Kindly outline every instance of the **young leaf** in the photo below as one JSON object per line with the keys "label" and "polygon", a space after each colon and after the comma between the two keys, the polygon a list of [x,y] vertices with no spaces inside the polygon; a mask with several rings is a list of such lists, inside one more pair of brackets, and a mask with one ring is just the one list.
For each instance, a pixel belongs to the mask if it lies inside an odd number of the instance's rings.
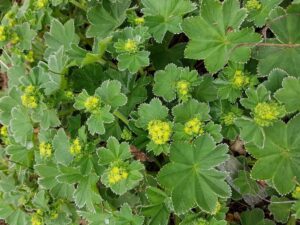
{"label": "young leaf", "polygon": [[118,67],[120,71],[123,71],[127,69],[131,73],[135,73],[141,68],[148,66],[150,62],[149,59],[150,52],[146,51],[139,51],[135,53],[123,53],[117,56],[118,63]]}
{"label": "young leaf", "polygon": [[217,205],[218,197],[225,198],[229,197],[231,193],[230,188],[224,180],[227,175],[215,169],[215,167],[227,159],[227,147],[224,145],[219,145],[217,146],[211,137],[207,135],[204,135],[197,138],[193,144],[176,142],[171,145],[171,151],[170,158],[171,162],[164,166],[160,171],[158,175],[158,180],[160,184],[172,191],[172,200],[174,207],[176,213],[181,214],[186,212],[196,205],[206,212],[213,212]]}

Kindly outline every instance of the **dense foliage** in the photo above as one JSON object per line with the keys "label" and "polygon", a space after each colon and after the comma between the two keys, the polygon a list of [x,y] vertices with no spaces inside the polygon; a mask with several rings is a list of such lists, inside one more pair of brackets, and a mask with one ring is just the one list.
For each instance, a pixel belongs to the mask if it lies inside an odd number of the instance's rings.
{"label": "dense foliage", "polygon": [[2,51],[0,58],[2,89],[0,101],[0,135],[1,139],[0,160],[0,218],[9,225],[76,225],[80,224],[99,225],[217,225],[236,224],[249,225],[296,224],[300,216],[300,54],[300,0],[58,0],[1,0],[0,47]]}

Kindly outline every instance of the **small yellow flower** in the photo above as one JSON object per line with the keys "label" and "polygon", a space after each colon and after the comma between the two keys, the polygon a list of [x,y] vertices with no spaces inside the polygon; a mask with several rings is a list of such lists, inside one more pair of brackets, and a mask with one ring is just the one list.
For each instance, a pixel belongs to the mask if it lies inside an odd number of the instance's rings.
{"label": "small yellow flower", "polygon": [[185,123],[184,130],[185,133],[189,135],[200,135],[204,133],[203,127],[203,123],[197,118],[194,118]]}
{"label": "small yellow flower", "polygon": [[75,139],[74,139],[71,145],[70,149],[70,153],[73,155],[77,155],[81,153],[82,147],[80,142],[78,138],[77,138]]}
{"label": "small yellow flower", "polygon": [[219,211],[220,213],[220,211],[222,207],[222,206],[219,201],[218,201],[214,210],[212,213],[214,215],[218,213]]}
{"label": "small yellow flower", "polygon": [[130,53],[134,53],[138,51],[138,45],[136,41],[131,39],[128,39],[125,43],[124,45],[124,49],[125,51]]}
{"label": "small yellow flower", "polygon": [[37,209],[36,213],[39,215],[42,215],[43,213],[44,212],[40,209]]}
{"label": "small yellow flower", "polygon": [[249,77],[245,76],[243,72],[239,70],[237,70],[234,75],[232,82],[232,84],[235,88],[240,89],[244,87],[249,84],[250,80]]}
{"label": "small yellow flower", "polygon": [[24,57],[26,61],[31,63],[34,62],[34,54],[32,50],[31,50],[27,53],[29,54],[25,54]]}
{"label": "small yellow flower", "polygon": [[141,25],[144,24],[145,21],[143,17],[137,17],[134,19],[134,23],[137,25]]}
{"label": "small yellow flower", "polygon": [[260,2],[261,1],[255,0],[248,0],[246,4],[247,5],[245,5],[248,10],[259,10],[262,6]]}
{"label": "small yellow flower", "polygon": [[7,37],[6,34],[6,28],[4,26],[0,25],[0,41],[5,41]]}
{"label": "small yellow flower", "polygon": [[148,129],[149,135],[151,139],[155,144],[159,145],[166,144],[170,139],[172,131],[171,132],[171,127],[169,123],[158,120],[151,120],[148,125]]}
{"label": "small yellow flower", "polygon": [[12,28],[13,27],[16,25],[16,20],[14,19],[8,19],[8,26]]}
{"label": "small yellow flower", "polygon": [[209,225],[209,222],[206,220],[202,218],[200,219],[199,219],[195,225]]}
{"label": "small yellow flower", "polygon": [[47,5],[48,1],[46,0],[37,0],[36,2],[36,6],[38,9],[42,9],[43,8]]}
{"label": "small yellow flower", "polygon": [[189,96],[190,86],[190,82],[189,82],[185,80],[181,80],[177,82],[176,87],[179,97],[180,98],[184,100],[186,100]]}
{"label": "small yellow flower", "polygon": [[56,212],[51,212],[51,214],[50,215],[52,220],[59,218],[58,217],[58,213]]}
{"label": "small yellow flower", "polygon": [[66,98],[71,99],[75,98],[74,97],[74,93],[71,91],[66,91],[65,94]]}
{"label": "small yellow flower", "polygon": [[36,87],[32,85],[30,85],[26,87],[24,91],[26,93],[24,94],[31,95],[29,94],[34,94],[35,90],[36,92]]}
{"label": "small yellow flower", "polygon": [[13,33],[12,35],[11,42],[13,44],[17,44],[20,40],[20,38],[17,33]]}
{"label": "small yellow flower", "polygon": [[34,214],[31,216],[31,224],[34,225],[42,225],[43,224],[41,218],[38,216],[40,215]]}
{"label": "small yellow flower", "polygon": [[21,97],[21,99],[22,103],[25,107],[30,108],[32,109],[37,108],[38,104],[37,103],[37,98],[35,96],[31,95],[23,94]]}
{"label": "small yellow flower", "polygon": [[270,126],[275,120],[279,119],[280,116],[283,110],[284,109],[277,104],[275,103],[268,103],[264,102],[262,103],[258,103],[254,109],[254,120],[258,125],[263,126]]}
{"label": "small yellow flower", "polygon": [[224,125],[225,124],[227,126],[233,125],[236,118],[236,115],[232,112],[230,112],[228,113],[223,116],[222,117],[221,119]]}
{"label": "small yellow flower", "polygon": [[124,180],[128,178],[128,173],[125,169],[120,167],[115,166],[111,168],[108,175],[108,179],[110,184],[114,184],[120,182],[122,180]]}
{"label": "small yellow flower", "polygon": [[8,130],[6,126],[2,126],[0,129],[0,135],[5,138],[8,137]]}
{"label": "small yellow flower", "polygon": [[292,197],[296,199],[300,199],[300,186],[297,186],[293,192],[292,195]]}
{"label": "small yellow flower", "polygon": [[88,97],[84,103],[84,105],[87,111],[91,113],[95,112],[99,109],[100,105],[100,98],[95,96],[91,96],[89,97]]}
{"label": "small yellow flower", "polygon": [[41,142],[39,146],[39,150],[41,157],[46,158],[50,157],[52,154],[52,147],[50,143]]}

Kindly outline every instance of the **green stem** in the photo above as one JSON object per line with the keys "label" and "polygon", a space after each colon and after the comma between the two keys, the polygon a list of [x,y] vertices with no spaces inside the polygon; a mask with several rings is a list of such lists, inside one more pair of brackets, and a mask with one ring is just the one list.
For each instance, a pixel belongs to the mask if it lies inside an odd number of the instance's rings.
{"label": "green stem", "polygon": [[113,114],[118,118],[124,123],[128,126],[129,124],[129,119],[128,121],[127,117],[125,117],[122,113],[117,110],[116,111],[115,110]]}
{"label": "green stem", "polygon": [[87,8],[83,5],[75,0],[70,0],[70,3],[79,8],[85,11],[87,11]]}

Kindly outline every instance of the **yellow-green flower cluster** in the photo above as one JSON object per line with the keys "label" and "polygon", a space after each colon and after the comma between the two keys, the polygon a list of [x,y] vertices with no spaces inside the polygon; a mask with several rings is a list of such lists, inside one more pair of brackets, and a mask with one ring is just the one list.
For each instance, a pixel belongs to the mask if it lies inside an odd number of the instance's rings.
{"label": "yellow-green flower cluster", "polygon": [[218,201],[215,208],[212,213],[214,215],[216,215],[219,211],[220,213],[220,211],[222,207],[222,206],[219,201]]}
{"label": "yellow-green flower cluster", "polygon": [[137,17],[134,19],[134,23],[137,25],[141,25],[145,23],[145,21],[143,17]]}
{"label": "yellow-green flower cluster", "polygon": [[148,125],[148,129],[149,135],[151,139],[155,144],[159,145],[166,144],[170,139],[172,131],[171,128],[170,124],[168,122],[164,122],[160,120],[151,120]]}
{"label": "yellow-green flower cluster", "polygon": [[198,118],[194,118],[185,123],[184,130],[185,133],[189,135],[200,135],[204,133],[203,124]]}
{"label": "yellow-green flower cluster", "polygon": [[221,117],[221,120],[224,125],[228,126],[233,125],[236,118],[236,115],[232,112],[230,112],[226,114]]}
{"label": "yellow-green flower cluster", "polygon": [[124,128],[122,132],[121,137],[122,139],[128,141],[132,139],[132,135],[131,131],[130,131],[126,128]]}
{"label": "yellow-green flower cluster", "polygon": [[274,103],[270,103],[262,102],[263,103],[258,103],[254,109],[254,119],[257,124],[261,126],[268,126],[272,125],[272,123],[278,119],[282,113],[283,109],[278,104]]}
{"label": "yellow-green flower cluster", "polygon": [[65,97],[68,99],[73,99],[74,97],[74,93],[71,91],[66,91],[65,93]]}
{"label": "yellow-green flower cluster", "polygon": [[77,139],[74,139],[70,147],[70,153],[73,155],[77,155],[81,153],[82,148],[79,138],[75,138]]}
{"label": "yellow-green flower cluster", "polygon": [[88,97],[84,103],[84,105],[87,111],[91,113],[93,113],[99,110],[100,104],[101,102],[99,97],[93,96],[89,96],[91,97]]}
{"label": "yellow-green flower cluster", "polygon": [[25,107],[33,109],[37,107],[38,105],[38,99],[36,95],[36,88],[32,85],[30,85],[26,87],[24,93],[21,97],[21,99],[22,103]]}
{"label": "yellow-green flower cluster", "polygon": [[6,28],[4,26],[0,25],[0,41],[5,41],[7,38],[6,32]]}
{"label": "yellow-green flower cluster", "polygon": [[1,137],[5,138],[8,137],[8,130],[6,126],[2,126],[0,129],[0,133]]}
{"label": "yellow-green flower cluster", "polygon": [[297,186],[293,192],[292,195],[292,197],[296,199],[300,199],[300,186]]}
{"label": "yellow-green flower cluster", "polygon": [[31,224],[34,225],[43,225],[43,224],[42,220],[38,214],[33,214],[31,217]]}
{"label": "yellow-green flower cluster", "polygon": [[52,153],[52,145],[50,143],[42,142],[41,142],[39,146],[39,150],[41,157],[46,158],[51,157]]}
{"label": "yellow-green flower cluster", "polygon": [[195,224],[196,225],[209,225],[209,222],[206,220],[202,218],[198,220]]}
{"label": "yellow-green flower cluster", "polygon": [[32,50],[30,50],[26,55],[25,53],[24,58],[27,62],[31,63],[34,62],[34,54]]}
{"label": "yellow-green flower cluster", "polygon": [[112,185],[117,183],[121,181],[122,180],[123,180],[127,179],[128,175],[128,173],[124,168],[116,166],[115,166],[111,168],[109,172],[108,179],[109,179],[109,183]]}
{"label": "yellow-green flower cluster", "polygon": [[13,27],[16,23],[15,17],[15,13],[11,11],[10,11],[6,13],[4,17],[7,21],[8,27]]}
{"label": "yellow-green flower cluster", "polygon": [[261,5],[260,1],[256,0],[249,0],[245,3],[247,4],[245,5],[248,10],[258,10],[260,9],[262,5]]}
{"label": "yellow-green flower cluster", "polygon": [[45,7],[47,5],[48,1],[49,0],[36,0],[36,4],[35,5],[37,9],[41,9]]}
{"label": "yellow-green flower cluster", "polygon": [[12,35],[11,39],[11,43],[13,44],[17,44],[20,40],[20,38],[17,33],[14,32]]}
{"label": "yellow-green flower cluster", "polygon": [[249,77],[246,76],[241,70],[237,70],[234,75],[233,79],[232,80],[232,84],[235,88],[240,89],[244,87],[249,84],[250,80]]}
{"label": "yellow-green flower cluster", "polygon": [[138,44],[135,40],[131,39],[128,39],[124,44],[124,51],[131,53],[134,53],[138,51]]}
{"label": "yellow-green flower cluster", "polygon": [[188,98],[189,96],[190,84],[191,83],[185,80],[181,80],[177,82],[176,87],[179,97],[180,98],[184,100]]}

